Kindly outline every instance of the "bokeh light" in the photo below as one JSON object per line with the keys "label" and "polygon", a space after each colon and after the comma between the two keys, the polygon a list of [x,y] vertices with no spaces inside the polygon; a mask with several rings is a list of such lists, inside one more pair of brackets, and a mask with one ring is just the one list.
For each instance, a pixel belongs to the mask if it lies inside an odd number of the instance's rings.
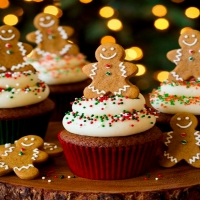
{"label": "bokeh light", "polygon": [[137,55],[135,59],[133,60],[140,60],[143,56],[143,52],[141,48],[137,47],[131,47],[131,49],[135,51]]}
{"label": "bokeh light", "polygon": [[123,27],[122,22],[118,19],[112,19],[110,20],[109,20],[107,24],[108,28],[114,31],[120,31]]}
{"label": "bokeh light", "polygon": [[167,71],[156,71],[153,75],[154,79],[160,82],[161,82],[167,79],[169,74],[169,72]]}
{"label": "bokeh light", "polygon": [[156,28],[160,30],[164,30],[168,28],[169,27],[169,23],[167,19],[163,18],[158,18],[160,19],[155,20],[154,25]]}
{"label": "bokeh light", "polygon": [[167,10],[165,6],[161,5],[156,5],[152,8],[152,12],[155,16],[160,17],[162,17],[166,15],[167,14]]}
{"label": "bokeh light", "polygon": [[193,29],[189,27],[185,27],[181,29],[180,34],[182,34],[186,31]]}
{"label": "bokeh light", "polygon": [[190,7],[185,10],[185,14],[188,18],[192,18],[193,19],[199,17],[200,12],[198,8],[194,7]]}
{"label": "bokeh light", "polygon": [[112,17],[114,14],[114,9],[112,7],[106,6],[102,8],[101,8],[99,12],[100,16],[106,18]]}
{"label": "bokeh light", "polygon": [[125,60],[131,61],[134,60],[137,56],[137,52],[130,48],[126,49],[125,50],[125,55],[126,53]]}
{"label": "bokeh light", "polygon": [[56,6],[50,5],[49,5],[45,7],[43,12],[46,13],[51,14],[57,16],[59,12],[59,10]]}
{"label": "bokeh light", "polygon": [[116,41],[114,37],[108,35],[103,37],[102,36],[100,43],[102,44],[110,42],[115,43],[116,43]]}
{"label": "bokeh light", "polygon": [[9,15],[4,16],[3,21],[5,24],[12,26],[17,24],[18,22],[19,21],[17,16],[12,14],[7,14]]}
{"label": "bokeh light", "polygon": [[88,4],[86,3],[90,3],[94,0],[78,0],[82,3]]}
{"label": "bokeh light", "polygon": [[146,67],[144,65],[140,64],[136,64],[138,68],[138,74],[137,72],[136,76],[140,76],[145,74],[146,72]]}
{"label": "bokeh light", "polygon": [[7,8],[10,4],[8,0],[0,0],[0,8],[4,9]]}

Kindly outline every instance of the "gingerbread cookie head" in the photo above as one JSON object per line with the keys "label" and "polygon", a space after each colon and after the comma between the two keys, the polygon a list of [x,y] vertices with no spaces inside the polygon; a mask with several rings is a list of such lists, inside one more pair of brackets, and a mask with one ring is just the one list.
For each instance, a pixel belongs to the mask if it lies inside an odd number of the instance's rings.
{"label": "gingerbread cookie head", "polygon": [[163,153],[159,161],[160,165],[164,167],[171,167],[175,165],[179,162],[183,160],[187,162],[189,164],[195,167],[200,168],[200,148],[199,150],[200,142],[200,134],[198,130],[196,130],[196,129],[198,122],[197,118],[192,114],[187,112],[182,112],[175,114],[171,119],[170,124],[172,128],[172,131],[164,133],[164,144],[165,144],[167,148]]}
{"label": "gingerbread cookie head", "polygon": [[38,136],[34,135],[27,135],[29,136],[25,136],[21,138],[15,142],[16,147],[29,148],[33,149],[36,148],[40,148],[42,147],[44,142],[42,138]]}
{"label": "gingerbread cookie head", "polygon": [[34,24],[37,29],[45,29],[56,28],[58,26],[59,22],[57,17],[53,15],[44,13],[41,13],[37,15],[34,20]]}
{"label": "gingerbread cookie head", "polygon": [[129,81],[129,78],[135,75],[138,70],[137,66],[131,63],[124,61],[125,52],[123,48],[119,45],[114,43],[107,43],[99,46],[95,53],[96,58],[98,62],[96,63],[92,63],[85,65],[82,69],[85,74],[92,79],[92,83],[84,90],[84,96],[87,98],[96,98],[102,96],[117,95],[121,95],[126,96],[130,98],[137,98],[139,94],[139,89]]}
{"label": "gingerbread cookie head", "polygon": [[11,44],[15,43],[17,44],[17,43],[20,37],[20,33],[19,32],[15,27],[6,25],[4,25],[0,27],[0,44],[4,43],[8,44],[6,43],[13,43]]}

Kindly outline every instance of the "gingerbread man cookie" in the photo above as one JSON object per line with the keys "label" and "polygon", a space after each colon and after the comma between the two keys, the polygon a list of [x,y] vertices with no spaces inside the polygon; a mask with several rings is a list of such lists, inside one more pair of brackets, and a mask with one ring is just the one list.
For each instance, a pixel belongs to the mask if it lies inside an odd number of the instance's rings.
{"label": "gingerbread man cookie", "polygon": [[197,119],[193,114],[185,112],[181,112],[176,114],[171,118],[170,125],[173,130],[173,131],[168,132],[164,133],[164,144],[165,144],[167,148],[160,157],[159,164],[164,167],[171,167],[175,165],[182,160],[184,160],[191,165],[195,167],[200,168],[200,135],[199,131],[195,130],[196,127],[198,123]]}
{"label": "gingerbread man cookie", "polygon": [[68,38],[72,35],[74,31],[72,27],[66,26],[59,26],[59,21],[57,17],[53,15],[44,13],[40,13],[35,17],[34,22],[35,27],[39,30],[29,33],[27,36],[27,40],[29,41],[37,44],[37,46],[33,51],[31,57],[34,58],[39,58],[47,55],[51,55],[62,56],[66,54],[72,55],[71,54],[75,55],[79,53],[79,51],[78,46],[68,41]]}
{"label": "gingerbread man cookie", "polygon": [[187,81],[191,79],[193,79],[200,80],[200,72],[199,68],[200,54],[200,32],[196,30],[191,29],[187,31],[180,35],[179,40],[180,49],[173,50],[167,53],[167,57],[168,59],[176,64],[176,66],[174,70],[170,72],[168,79],[168,80],[183,81]]}
{"label": "gingerbread man cookie", "polygon": [[28,71],[30,70],[34,72],[35,70],[32,65],[29,64],[24,61],[24,57],[30,53],[32,49],[33,48],[29,45],[25,43],[19,42],[20,34],[18,30],[14,27],[6,25],[0,26],[0,73],[13,72],[24,71]]}
{"label": "gingerbread man cookie", "polygon": [[48,154],[45,152],[40,150],[41,147],[42,149],[43,143],[43,139],[38,136],[34,135],[30,135],[23,137],[18,140],[13,144],[0,145],[0,176],[6,175],[12,171],[14,171],[17,176],[22,179],[32,179],[36,178],[39,174],[39,170],[33,165],[35,164],[45,162],[48,158]]}
{"label": "gingerbread man cookie", "polygon": [[107,43],[99,46],[95,52],[95,56],[98,62],[85,65],[82,69],[85,74],[92,79],[92,83],[84,89],[84,96],[87,98],[96,98],[100,96],[109,95],[121,95],[126,96],[130,98],[137,98],[139,94],[139,89],[134,85],[130,83],[128,79],[136,74],[138,70],[137,66],[133,64],[128,62],[124,62],[125,52],[123,48],[119,45],[114,43]]}
{"label": "gingerbread man cookie", "polygon": [[53,143],[44,142],[44,144],[41,150],[46,152],[47,154],[48,152],[49,157],[54,157],[61,156],[63,152],[63,149],[55,144]]}

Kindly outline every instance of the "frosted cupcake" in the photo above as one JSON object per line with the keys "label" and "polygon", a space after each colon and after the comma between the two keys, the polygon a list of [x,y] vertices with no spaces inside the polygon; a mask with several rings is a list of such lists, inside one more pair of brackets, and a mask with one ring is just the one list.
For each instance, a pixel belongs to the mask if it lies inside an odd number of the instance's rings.
{"label": "frosted cupcake", "polygon": [[179,49],[168,52],[167,57],[170,61],[174,62],[176,65],[175,69],[169,73],[168,79],[164,81],[160,84],[160,87],[152,91],[150,95],[150,103],[155,109],[159,111],[159,117],[157,121],[159,126],[165,130],[171,129],[169,123],[173,115],[179,112],[187,112],[196,115],[200,123],[200,91],[200,81],[199,64],[198,62],[200,58],[199,51],[200,45],[199,43],[200,35],[199,31],[191,29],[183,33],[179,38],[179,44],[181,48]]}
{"label": "frosted cupcake", "polygon": [[20,37],[19,31],[15,28],[11,26],[4,25],[0,27],[0,74],[0,127],[1,125],[0,134],[0,144],[9,143],[13,143],[17,139],[25,135],[30,134],[34,134],[43,137],[45,136],[46,131],[49,120],[54,108],[54,104],[51,100],[47,98],[49,94],[49,89],[47,85],[42,81],[38,79],[38,75],[34,68],[23,60],[23,57],[27,55],[33,48],[29,45],[18,41]]}
{"label": "frosted cupcake", "polygon": [[49,85],[50,91],[50,98],[54,100],[56,104],[56,109],[54,114],[52,120],[61,120],[64,114],[65,110],[70,108],[70,102],[78,95],[82,95],[82,91],[85,86],[88,85],[88,79],[86,75],[82,72],[82,67],[87,63],[86,58],[83,54],[79,52],[78,46],[68,40],[73,33],[74,32],[73,28],[66,26],[59,26],[59,20],[53,15],[44,13],[40,13],[35,17],[34,21],[34,25],[38,30],[27,35],[27,40],[36,43],[37,45],[32,52],[28,58],[26,58],[26,61],[32,64],[39,73],[39,78]]}
{"label": "frosted cupcake", "polygon": [[[162,135],[161,131],[155,126],[156,118],[156,114],[153,109],[149,108],[145,105],[145,99],[136,86],[131,84],[128,79],[137,73],[137,67],[133,64],[124,61],[124,50],[120,45],[112,43],[107,43],[98,47],[95,54],[98,62],[89,64],[83,67],[83,71],[92,79],[92,83],[84,89],[84,96],[80,98],[76,98],[72,105],[72,111],[67,112],[62,121],[65,129],[59,133],[58,138],[63,147],[65,156],[69,167],[74,174],[81,177],[92,179],[110,180],[119,179],[124,179],[134,177],[146,172],[155,160],[156,154]],[[117,84],[114,80],[118,80]]]}

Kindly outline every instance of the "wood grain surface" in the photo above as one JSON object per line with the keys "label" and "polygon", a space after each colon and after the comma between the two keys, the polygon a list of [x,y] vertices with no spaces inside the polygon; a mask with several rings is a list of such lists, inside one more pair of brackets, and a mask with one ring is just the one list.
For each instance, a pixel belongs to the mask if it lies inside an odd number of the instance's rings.
{"label": "wood grain surface", "polygon": [[[0,199],[36,199],[40,200],[49,199],[60,199],[65,200],[78,199],[89,200],[104,199],[113,200],[117,199],[136,200],[144,200],[142,199],[155,200],[159,199],[163,200],[168,199],[193,200],[200,199],[200,170],[192,167],[185,163],[176,166],[168,169],[160,167],[156,165],[146,174],[135,178],[123,180],[107,181],[90,180],[78,177],[73,177],[73,175],[67,166],[64,156],[57,158],[51,159],[46,163],[37,167],[40,169],[41,175],[37,178],[33,180],[20,180],[14,173],[1,177],[0,178]],[[53,142],[59,144],[57,137],[59,131],[63,130],[61,122],[50,122],[47,133],[45,140],[47,142]],[[41,179],[45,174],[50,174],[45,179]],[[64,179],[59,177],[64,174]],[[148,176],[148,180],[143,180]]]}

